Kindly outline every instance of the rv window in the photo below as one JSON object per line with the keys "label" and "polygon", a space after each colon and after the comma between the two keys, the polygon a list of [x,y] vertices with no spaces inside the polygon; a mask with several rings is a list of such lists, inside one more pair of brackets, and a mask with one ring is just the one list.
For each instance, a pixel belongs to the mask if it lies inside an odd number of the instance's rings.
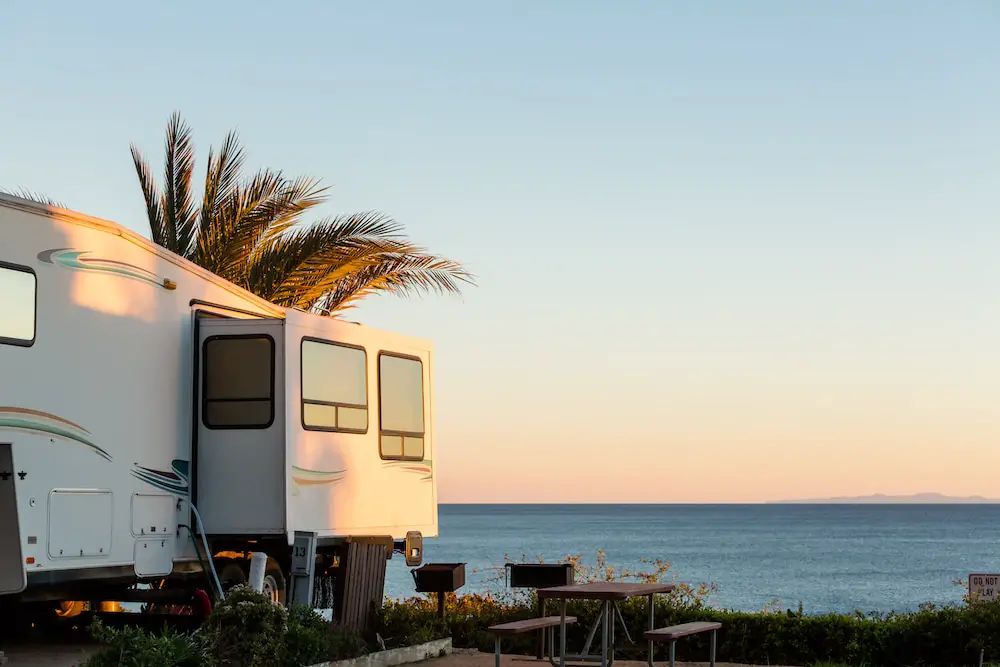
{"label": "rv window", "polygon": [[380,452],[383,459],[411,459],[420,460],[424,458],[423,369],[419,359],[382,353],[379,357],[380,436]]}
{"label": "rv window", "polygon": [[36,277],[30,268],[0,263],[0,313],[4,313],[0,320],[0,343],[24,346],[32,345],[35,338],[36,316]]}
{"label": "rv window", "polygon": [[307,430],[362,433],[367,432],[368,424],[367,395],[367,363],[366,350],[314,339],[303,339],[301,351],[302,425]]}
{"label": "rv window", "polygon": [[268,428],[274,421],[274,341],[268,336],[215,336],[206,340],[204,347],[203,402],[203,419],[206,427],[220,429],[243,428]]}

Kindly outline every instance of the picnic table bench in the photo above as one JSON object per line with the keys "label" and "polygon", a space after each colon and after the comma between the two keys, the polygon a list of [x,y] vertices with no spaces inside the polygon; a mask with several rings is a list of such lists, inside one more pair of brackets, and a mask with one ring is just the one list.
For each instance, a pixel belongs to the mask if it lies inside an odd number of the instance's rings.
{"label": "picnic table bench", "polygon": [[[675,590],[675,585],[664,583],[594,582],[539,589],[537,594],[540,600],[553,599],[560,601],[560,617],[565,617],[567,600],[593,600],[601,602],[601,611],[586,639],[586,643],[582,653],[577,655],[566,655],[566,632],[561,632],[560,667],[565,667],[567,659],[586,662],[598,662],[603,667],[610,667],[614,662],[616,620],[621,620],[627,638],[631,642],[617,603],[635,597],[646,597],[648,601],[648,630],[655,629],[654,617],[655,613],[655,596],[668,593]],[[597,655],[590,655],[590,647],[599,626],[601,627],[601,653]],[[648,666],[652,667],[653,642],[648,642]]]}
{"label": "picnic table bench", "polygon": [[716,661],[716,633],[723,625],[718,622],[690,622],[682,624],[651,630],[644,633],[644,638],[650,643],[670,643],[669,652],[669,667],[675,667],[675,653],[676,641],[681,638],[705,632],[711,632],[710,649],[710,667],[715,667]]}
{"label": "picnic table bench", "polygon": [[[575,584],[537,589],[542,608],[542,616],[495,625],[487,629],[496,637],[495,652],[496,667],[500,666],[501,650],[501,638],[539,630],[548,632],[549,660],[555,667],[565,667],[568,659],[575,661],[598,662],[604,667],[612,667],[614,660],[615,638],[615,620],[625,623],[616,603],[633,597],[648,597],[648,626],[642,637],[647,642],[649,667],[653,667],[653,648],[655,644],[669,642],[670,667],[674,667],[676,641],[681,638],[711,631],[710,658],[712,667],[716,664],[716,637],[723,624],[716,622],[692,622],[660,628],[655,628],[655,595],[672,592],[676,587],[671,584],[653,583],[596,582],[584,584]],[[583,653],[576,655],[566,655],[566,626],[577,622],[577,618],[566,615],[567,600],[595,600],[601,602],[601,611],[589,633]],[[590,655],[590,647],[599,625],[602,629],[601,654]],[[551,599],[560,600],[560,615],[545,615],[544,602]],[[559,665],[553,659],[555,627],[560,627]]]}
{"label": "picnic table bench", "polygon": [[496,667],[500,667],[501,651],[501,639],[505,636],[511,636],[538,630],[547,630],[549,635],[548,645],[549,649],[549,662],[555,665],[552,650],[554,643],[554,628],[564,624],[575,624],[577,619],[575,617],[545,616],[532,618],[499,624],[489,627],[488,631],[495,635],[495,661]]}

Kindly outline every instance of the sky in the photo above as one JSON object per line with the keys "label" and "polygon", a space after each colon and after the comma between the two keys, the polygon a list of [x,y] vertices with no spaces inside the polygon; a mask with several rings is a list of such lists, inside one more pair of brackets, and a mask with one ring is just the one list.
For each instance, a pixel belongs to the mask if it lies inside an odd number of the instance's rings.
{"label": "sky", "polygon": [[1000,5],[992,0],[705,1],[329,2],[71,2],[7,0],[3,4],[0,187],[38,190],[82,212],[113,220],[149,235],[128,145],[133,141],[159,166],[167,117],[177,109],[193,127],[202,173],[208,148],[236,128],[249,153],[248,165],[319,177],[333,189],[320,215],[378,209],[404,224],[411,240],[464,263],[479,280],[460,297],[373,298],[349,319],[434,340],[435,461],[441,502],[751,502],[798,497],[923,492],[1000,497]]}

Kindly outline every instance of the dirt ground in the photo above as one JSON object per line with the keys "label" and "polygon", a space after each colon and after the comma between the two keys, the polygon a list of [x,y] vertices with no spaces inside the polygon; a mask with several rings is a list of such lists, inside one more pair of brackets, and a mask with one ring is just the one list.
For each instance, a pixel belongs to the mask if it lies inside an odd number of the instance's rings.
{"label": "dirt ground", "polygon": [[[51,645],[18,645],[8,647],[0,646],[0,651],[8,661],[4,667],[19,667],[23,666],[36,667],[76,667],[84,662],[91,652],[95,651],[95,646]],[[0,665],[4,661],[0,659]]]}
{"label": "dirt ground", "polygon": [[[3,649],[8,660],[6,667],[78,667],[95,648],[92,646],[59,646],[27,645]],[[459,649],[447,657],[434,659],[420,664],[428,667],[494,667],[494,655],[487,653]],[[547,667],[549,662],[528,657],[503,655],[500,667]],[[647,667],[645,662],[616,661],[615,667]],[[675,663],[680,667],[708,667],[708,661],[701,663]],[[718,667],[749,667],[730,663],[717,663]],[[587,667],[595,667],[595,663],[589,663]]]}

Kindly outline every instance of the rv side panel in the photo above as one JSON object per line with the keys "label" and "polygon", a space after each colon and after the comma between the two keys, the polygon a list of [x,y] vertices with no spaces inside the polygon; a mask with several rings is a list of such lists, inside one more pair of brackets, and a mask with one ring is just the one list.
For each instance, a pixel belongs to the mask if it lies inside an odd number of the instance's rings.
{"label": "rv side panel", "polygon": [[[34,319],[31,345],[0,340],[0,443],[10,444],[17,474],[14,480],[20,536],[0,534],[0,541],[19,538],[29,583],[68,581],[80,570],[119,572],[134,565],[136,544],[145,539],[165,542],[172,558],[194,559],[190,538],[184,529],[163,534],[163,526],[187,524],[191,453],[193,336],[191,301],[195,299],[267,314],[255,298],[240,298],[238,289],[198,271],[114,226],[28,206],[25,202],[0,198],[0,262],[26,268],[37,280],[37,303],[31,308]],[[64,502],[68,498],[83,498],[84,503]]]}

